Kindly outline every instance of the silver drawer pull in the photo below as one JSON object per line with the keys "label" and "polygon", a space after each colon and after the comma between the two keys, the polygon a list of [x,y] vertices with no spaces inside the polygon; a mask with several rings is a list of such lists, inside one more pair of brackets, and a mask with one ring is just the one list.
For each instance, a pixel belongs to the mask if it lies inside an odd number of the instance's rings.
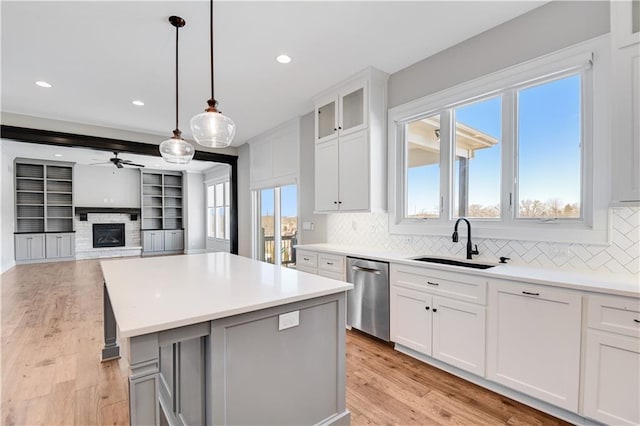
{"label": "silver drawer pull", "polygon": [[332,262],[326,262],[327,265],[334,265],[334,263]]}
{"label": "silver drawer pull", "polygon": [[638,319],[634,319],[634,322],[639,323],[640,323],[640,320]]}
{"label": "silver drawer pull", "polygon": [[522,293],[526,295],[538,296],[541,294],[537,293],[530,292],[524,291],[522,291]]}
{"label": "silver drawer pull", "polygon": [[435,282],[433,282],[427,281],[427,284],[434,286],[439,286],[439,283]]}
{"label": "silver drawer pull", "polygon": [[305,257],[303,257],[303,260],[307,261],[311,260],[309,258]]}
{"label": "silver drawer pull", "polygon": [[380,275],[381,273],[379,270],[375,269],[362,267],[356,266],[352,266],[352,269],[355,271],[360,271],[365,272],[372,273],[376,275]]}

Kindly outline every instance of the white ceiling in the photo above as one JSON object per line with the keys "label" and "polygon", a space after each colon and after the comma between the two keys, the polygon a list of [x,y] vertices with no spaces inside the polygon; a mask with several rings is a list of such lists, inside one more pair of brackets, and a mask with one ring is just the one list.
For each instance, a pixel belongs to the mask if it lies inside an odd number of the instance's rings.
{"label": "white ceiling", "polygon": [[[180,126],[186,138],[190,138],[188,119],[204,109],[209,96],[208,1],[185,2],[141,1],[70,1],[60,2],[2,1],[2,111],[169,136],[174,126],[174,56],[175,29],[166,21],[171,14],[183,17],[187,24],[180,32]],[[235,121],[237,126],[236,145],[295,116],[311,112],[313,95],[368,66],[392,73],[541,5],[542,1],[325,2],[216,2],[214,6],[216,94],[221,110]],[[275,57],[281,53],[288,53],[294,60],[288,65],[277,64]],[[47,80],[54,88],[44,89],[33,84],[37,80]],[[143,99],[145,107],[131,105],[133,99]]]}
{"label": "white ceiling", "polygon": [[[2,140],[2,155],[11,154],[12,157],[19,157],[32,159],[75,162],[76,164],[91,165],[98,167],[105,167],[116,168],[108,159],[114,157],[113,153],[105,151],[99,151],[86,148],[68,147],[62,147],[6,140]],[[161,157],[148,156],[128,153],[120,153],[118,157],[126,160],[130,160],[134,163],[141,164],[150,169],[172,170],[194,172],[203,172],[220,165],[220,163],[205,161],[192,160],[188,165],[177,165],[164,162]],[[133,168],[137,169],[138,167],[124,166],[127,168]]]}

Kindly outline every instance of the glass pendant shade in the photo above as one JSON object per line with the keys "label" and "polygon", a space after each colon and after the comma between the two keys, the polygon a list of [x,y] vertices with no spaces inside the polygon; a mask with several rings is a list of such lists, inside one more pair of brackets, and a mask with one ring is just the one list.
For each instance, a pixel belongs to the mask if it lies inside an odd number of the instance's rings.
{"label": "glass pendant shade", "polygon": [[192,145],[180,138],[173,137],[162,142],[159,147],[160,153],[164,160],[169,163],[178,164],[188,164],[194,156],[195,151]]}
{"label": "glass pendant shade", "polygon": [[219,148],[228,147],[231,143],[235,135],[235,125],[233,120],[219,112],[215,111],[206,111],[193,117],[190,122],[192,135],[198,144],[206,147]]}

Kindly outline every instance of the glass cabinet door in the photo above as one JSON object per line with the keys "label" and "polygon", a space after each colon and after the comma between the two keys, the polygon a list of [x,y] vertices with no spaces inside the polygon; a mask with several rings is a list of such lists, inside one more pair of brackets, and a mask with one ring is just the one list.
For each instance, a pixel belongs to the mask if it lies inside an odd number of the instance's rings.
{"label": "glass cabinet door", "polygon": [[332,137],[337,135],[338,131],[337,119],[338,113],[337,97],[332,97],[316,109],[316,131],[317,141],[321,141],[329,139]]}
{"label": "glass cabinet door", "polygon": [[338,131],[343,135],[360,130],[365,128],[367,124],[366,115],[367,117],[367,109],[366,82],[362,82],[346,89],[340,93],[340,118],[338,126]]}

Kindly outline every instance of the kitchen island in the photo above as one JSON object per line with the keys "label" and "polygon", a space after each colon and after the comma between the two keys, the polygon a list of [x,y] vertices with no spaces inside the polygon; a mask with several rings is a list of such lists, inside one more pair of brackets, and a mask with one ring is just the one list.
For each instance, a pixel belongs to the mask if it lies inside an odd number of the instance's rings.
{"label": "kitchen island", "polygon": [[109,260],[101,262],[104,279],[104,322],[105,346],[102,352],[103,360],[119,358],[121,343],[130,365],[129,383],[131,424],[211,424],[349,424],[350,416],[346,408],[345,385],[345,291],[353,288],[351,284],[321,277],[225,253],[208,253],[154,258]]}

